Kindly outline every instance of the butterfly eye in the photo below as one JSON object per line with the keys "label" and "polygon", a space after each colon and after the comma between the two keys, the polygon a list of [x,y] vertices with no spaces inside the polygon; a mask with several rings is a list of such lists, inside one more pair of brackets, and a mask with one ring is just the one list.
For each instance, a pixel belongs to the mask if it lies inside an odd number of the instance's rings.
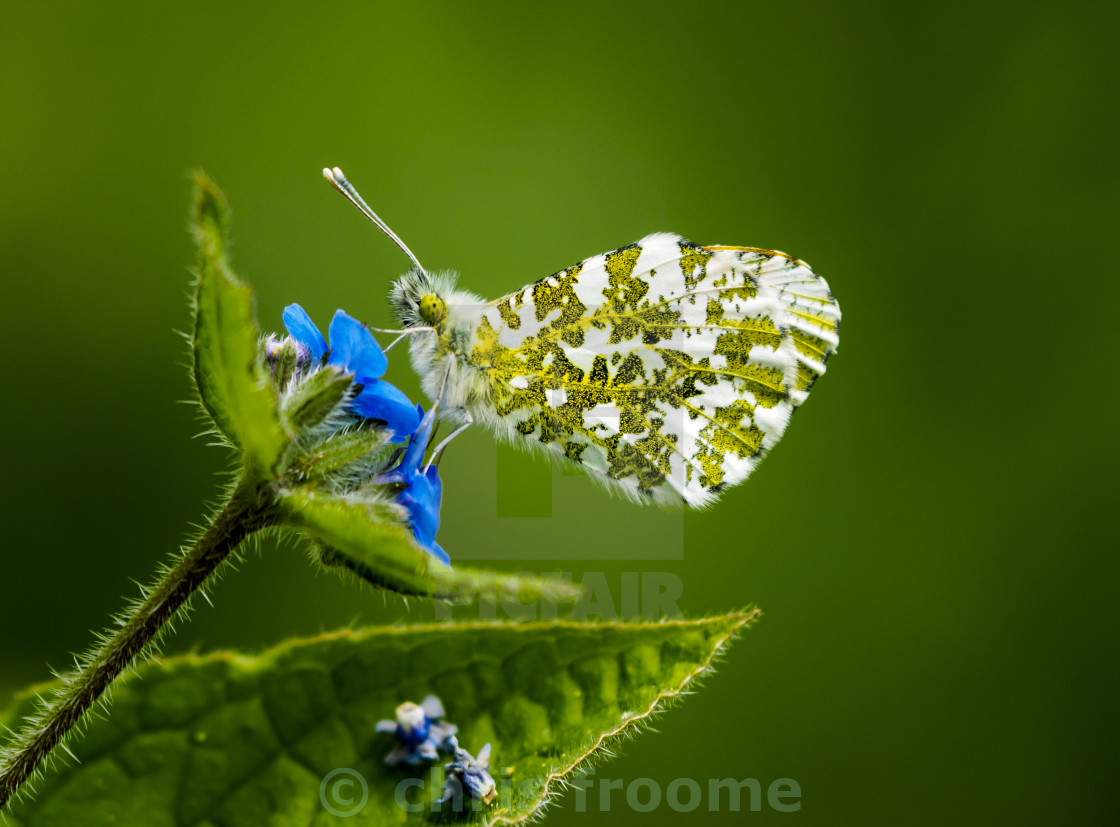
{"label": "butterfly eye", "polygon": [[434,295],[426,295],[421,298],[419,305],[419,313],[422,320],[429,325],[438,325],[444,320],[447,314],[447,310],[445,302],[439,297]]}

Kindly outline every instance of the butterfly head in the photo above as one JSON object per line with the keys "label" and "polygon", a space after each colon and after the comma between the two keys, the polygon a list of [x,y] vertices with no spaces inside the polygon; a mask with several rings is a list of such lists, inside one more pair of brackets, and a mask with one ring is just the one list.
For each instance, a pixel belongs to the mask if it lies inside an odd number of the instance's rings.
{"label": "butterfly head", "polygon": [[404,327],[409,328],[422,326],[440,329],[446,321],[449,313],[446,297],[452,284],[444,274],[431,274],[419,268],[412,268],[395,282],[390,292],[390,303],[396,315]]}
{"label": "butterfly head", "polygon": [[417,309],[420,319],[427,325],[438,328],[447,316],[447,308],[446,303],[439,295],[429,294],[420,297]]}

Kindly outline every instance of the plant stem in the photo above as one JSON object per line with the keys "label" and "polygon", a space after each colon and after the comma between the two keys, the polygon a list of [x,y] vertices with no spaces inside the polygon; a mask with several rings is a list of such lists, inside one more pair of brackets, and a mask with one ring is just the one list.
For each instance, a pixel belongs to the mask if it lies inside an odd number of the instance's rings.
{"label": "plant stem", "polygon": [[54,748],[61,743],[96,701],[101,698],[113,681],[138,658],[150,653],[169,624],[197,591],[246,537],[269,524],[272,499],[264,487],[242,481],[233,491],[204,533],[176,564],[163,572],[144,600],[121,617],[120,626],[89,654],[75,671],[62,677],[62,685],[49,700],[43,698],[41,709],[31,717],[0,754],[0,811],[4,808],[18,789],[32,776]]}

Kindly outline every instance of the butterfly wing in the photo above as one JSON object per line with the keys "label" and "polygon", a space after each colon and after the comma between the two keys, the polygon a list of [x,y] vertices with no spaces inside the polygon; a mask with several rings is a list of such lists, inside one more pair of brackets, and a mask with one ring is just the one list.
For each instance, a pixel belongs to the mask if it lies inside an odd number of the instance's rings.
{"label": "butterfly wing", "polygon": [[478,419],[525,446],[543,448],[581,466],[593,477],[635,499],[706,505],[725,487],[743,481],[780,437],[837,346],[840,310],[825,281],[802,262],[778,252],[740,247],[704,247],[671,234],[656,234],[630,246],[596,256],[486,305],[466,357],[487,376],[488,400],[473,411]]}

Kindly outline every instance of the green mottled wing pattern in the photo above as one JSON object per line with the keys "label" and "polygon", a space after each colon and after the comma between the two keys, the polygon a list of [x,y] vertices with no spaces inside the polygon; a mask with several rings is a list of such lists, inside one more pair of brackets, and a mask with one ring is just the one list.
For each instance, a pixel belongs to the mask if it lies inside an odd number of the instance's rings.
{"label": "green mottled wing pattern", "polygon": [[466,356],[486,377],[488,393],[469,407],[475,418],[528,447],[540,447],[583,467],[591,476],[635,499],[702,506],[711,503],[724,487],[743,481],[781,436],[793,411],[803,402],[837,346],[840,310],[825,281],[805,264],[782,253],[743,247],[702,247],[675,235],[660,234],[587,260],[486,305]]}

